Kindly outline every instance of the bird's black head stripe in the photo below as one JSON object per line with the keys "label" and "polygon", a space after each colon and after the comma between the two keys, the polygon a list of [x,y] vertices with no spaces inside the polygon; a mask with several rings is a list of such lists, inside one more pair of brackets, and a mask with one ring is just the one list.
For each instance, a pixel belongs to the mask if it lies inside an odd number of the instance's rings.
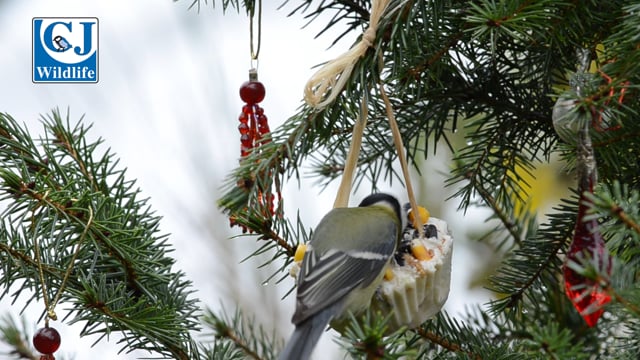
{"label": "bird's black head stripe", "polygon": [[364,198],[358,206],[363,207],[369,206],[377,204],[385,204],[393,209],[400,223],[402,223],[403,218],[402,213],[401,207],[399,202],[394,196],[384,193],[376,193],[368,196]]}

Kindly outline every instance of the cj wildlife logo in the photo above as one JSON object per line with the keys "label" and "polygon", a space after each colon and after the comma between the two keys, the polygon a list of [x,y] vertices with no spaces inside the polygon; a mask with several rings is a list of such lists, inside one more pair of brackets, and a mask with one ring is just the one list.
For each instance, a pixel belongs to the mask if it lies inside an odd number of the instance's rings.
{"label": "cj wildlife logo", "polygon": [[33,18],[33,75],[32,82],[37,83],[98,83],[98,18],[42,18]]}

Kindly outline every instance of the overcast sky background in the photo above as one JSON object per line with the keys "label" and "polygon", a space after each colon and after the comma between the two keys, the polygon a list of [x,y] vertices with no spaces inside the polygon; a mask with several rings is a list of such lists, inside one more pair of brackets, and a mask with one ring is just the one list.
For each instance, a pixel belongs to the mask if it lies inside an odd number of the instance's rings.
{"label": "overcast sky background", "polygon": [[[187,9],[191,1],[116,0],[106,1],[0,1],[0,43],[4,52],[0,57],[0,110],[29,125],[34,135],[42,133],[37,119],[57,106],[65,113],[68,106],[74,121],[85,115],[84,122],[94,124],[90,136],[104,138],[107,144],[118,156],[130,179],[135,179],[157,213],[163,216],[161,231],[171,234],[178,265],[194,283],[203,307],[234,309],[234,299],[242,298],[241,306],[268,329],[275,327],[286,337],[293,330],[289,322],[293,309],[293,296],[279,302],[292,283],[258,285],[270,272],[255,273],[256,262],[237,263],[256,248],[255,241],[248,238],[226,240],[236,232],[227,229],[227,220],[215,207],[216,193],[237,161],[239,150],[237,117],[242,105],[237,92],[240,84],[246,80],[250,65],[247,18],[232,11],[223,17],[220,0],[216,9],[204,4],[200,12]],[[265,1],[262,47],[259,64],[259,75],[268,92],[263,104],[272,130],[294,113],[300,104],[304,84],[313,73],[313,66],[333,58],[349,47],[356,33],[327,50],[334,38],[331,34],[314,39],[323,21],[301,30],[306,21],[299,16],[286,18],[294,3],[277,12],[280,1]],[[99,84],[32,84],[31,79],[32,17],[72,17],[95,17],[99,19]],[[451,291],[446,308],[454,313],[463,311],[466,304],[486,302],[487,294],[483,291],[467,291],[468,283],[482,249],[468,247],[464,238],[468,227],[482,223],[487,214],[472,211],[464,217],[455,211],[457,204],[449,203],[430,208],[432,215],[447,220],[456,240]],[[285,192],[286,209],[293,215],[298,210],[307,227],[313,227],[332,204],[337,183],[322,191],[305,180],[300,190],[295,182],[287,185]],[[95,338],[77,338],[81,327],[55,324],[62,335],[61,354],[75,355],[75,359],[134,359],[145,354],[117,354],[116,337],[90,348]],[[442,177],[433,176],[425,189],[436,195],[429,201],[442,201],[451,190],[440,191]],[[36,322],[43,305],[35,303],[25,313],[34,330],[40,326]],[[10,311],[16,315],[23,304],[12,305],[6,299],[0,302],[0,314]],[[447,172],[448,164],[435,162],[426,173]],[[325,335],[320,346],[335,348],[332,337]],[[406,202],[406,196],[400,188],[382,189],[394,192]],[[364,185],[351,202],[356,204],[367,189]],[[64,303],[56,310],[64,317]],[[230,265],[226,261],[231,255],[235,261]],[[263,309],[264,303],[275,308]],[[0,344],[0,354],[7,348]]]}

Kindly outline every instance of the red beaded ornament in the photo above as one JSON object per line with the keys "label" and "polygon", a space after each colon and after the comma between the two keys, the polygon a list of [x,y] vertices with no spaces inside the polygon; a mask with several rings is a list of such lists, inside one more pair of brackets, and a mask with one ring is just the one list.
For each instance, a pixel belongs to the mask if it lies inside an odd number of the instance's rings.
{"label": "red beaded ornament", "polygon": [[[267,117],[264,113],[264,109],[257,105],[264,99],[266,94],[264,85],[258,81],[256,68],[249,71],[249,81],[242,84],[239,91],[240,97],[245,103],[239,116],[239,123],[238,128],[240,135],[240,147],[241,161],[246,157],[253,152],[260,151],[260,146],[270,142],[268,135],[270,131]],[[272,216],[275,211],[274,201],[275,197],[270,189],[263,189],[259,191],[257,200],[260,206],[267,208],[268,216]],[[239,182],[238,186],[242,188],[248,188],[252,183],[252,179],[247,179]],[[232,216],[230,219],[231,226],[238,225],[236,217]],[[247,231],[246,227],[242,226],[243,232]],[[279,199],[280,194],[278,190]]]}
{"label": "red beaded ornament", "polygon": [[268,141],[264,136],[270,132],[266,116],[263,109],[258,104],[265,98],[265,89],[263,84],[257,80],[257,73],[255,69],[251,69],[249,75],[250,80],[242,84],[239,91],[241,99],[246,103],[243,107],[239,119],[240,123],[238,127],[241,137],[241,156],[245,157],[254,149],[260,145]]}
{"label": "red beaded ornament", "polygon": [[33,344],[36,350],[43,354],[40,358],[40,360],[55,360],[53,353],[58,350],[61,342],[61,337],[57,330],[51,327],[45,326],[44,328],[40,328],[33,336]]}
{"label": "red beaded ornament", "polygon": [[[253,64],[257,65],[260,49],[261,34],[262,0],[257,0],[249,12],[250,21],[249,33],[250,37],[249,41],[252,67],[249,71],[249,81],[242,84],[239,91],[240,97],[245,103],[239,116],[240,147],[241,163],[247,161],[251,154],[259,154],[263,145],[268,144],[271,140],[268,135],[270,131],[267,119],[263,109],[258,105],[265,97],[265,86],[258,80],[257,71]],[[259,221],[267,225],[276,213],[274,203],[275,197],[272,191],[272,186],[266,184],[261,181],[256,183],[255,173],[241,179],[237,183],[239,188],[248,192],[255,186],[257,187],[255,197],[251,197],[244,210],[230,216],[230,226],[239,225],[245,232],[258,229],[249,229],[243,224],[255,222],[243,218],[250,208],[253,214],[258,214],[263,218]],[[278,176],[274,176],[273,181],[279,202],[282,200]],[[257,42],[254,47],[254,17],[257,13]],[[274,173],[270,170],[265,173],[261,173],[261,180],[264,176],[273,177]]]}

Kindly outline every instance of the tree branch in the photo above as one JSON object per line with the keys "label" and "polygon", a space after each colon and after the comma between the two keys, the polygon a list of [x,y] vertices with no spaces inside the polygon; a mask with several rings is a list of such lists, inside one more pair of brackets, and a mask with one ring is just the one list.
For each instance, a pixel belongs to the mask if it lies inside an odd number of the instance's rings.
{"label": "tree branch", "polygon": [[423,338],[448,350],[452,352],[463,352],[472,358],[478,360],[482,360],[481,356],[478,355],[471,352],[464,351],[461,345],[453,343],[446,339],[432,332],[426,330],[421,327],[414,330]]}

